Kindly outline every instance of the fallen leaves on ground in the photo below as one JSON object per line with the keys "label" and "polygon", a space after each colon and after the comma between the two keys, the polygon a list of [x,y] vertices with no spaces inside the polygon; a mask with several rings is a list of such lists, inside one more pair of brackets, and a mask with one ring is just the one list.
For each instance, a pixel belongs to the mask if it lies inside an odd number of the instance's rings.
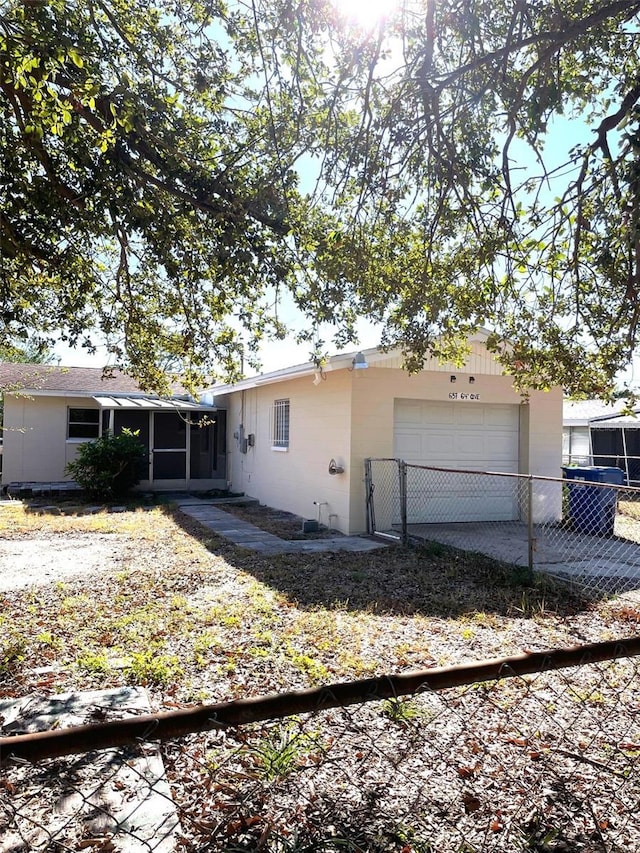
{"label": "fallen leaves on ground", "polygon": [[[554,581],[537,576],[532,586],[511,569],[486,558],[445,549],[388,547],[377,552],[300,554],[265,557],[231,546],[176,510],[157,508],[109,516],[34,516],[0,531],[0,556],[17,540],[37,539],[42,554],[59,554],[60,567],[36,556],[27,567],[30,585],[1,592],[0,693],[5,696],[114,686],[128,682],[146,683],[156,710],[278,692],[338,681],[628,636],[634,601],[587,601]],[[633,661],[621,662],[416,696],[405,710],[400,703],[391,716],[377,703],[240,729],[197,735],[165,745],[164,754],[174,797],[182,817],[184,850],[323,849],[381,850],[459,849],[464,841],[477,850],[511,850],[526,841],[533,849],[597,849],[594,831],[632,850],[640,836],[630,805],[639,735]],[[104,561],[87,568],[82,557],[103,545]],[[59,536],[74,536],[74,551],[55,548]],[[10,796],[12,782],[6,778],[2,795]]]}

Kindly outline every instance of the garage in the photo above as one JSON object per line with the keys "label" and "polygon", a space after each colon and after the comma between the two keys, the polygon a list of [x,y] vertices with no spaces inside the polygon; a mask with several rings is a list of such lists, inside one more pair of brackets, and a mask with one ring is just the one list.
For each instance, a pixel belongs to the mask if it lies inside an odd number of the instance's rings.
{"label": "garage", "polygon": [[[514,473],[519,472],[519,405],[483,404],[469,395],[464,400],[439,401],[396,399],[394,407],[394,454],[408,463],[446,468]],[[519,516],[516,483],[509,478],[478,477],[471,474],[451,474],[444,472],[429,472],[409,468],[407,476],[408,523],[427,523],[516,520]]]}

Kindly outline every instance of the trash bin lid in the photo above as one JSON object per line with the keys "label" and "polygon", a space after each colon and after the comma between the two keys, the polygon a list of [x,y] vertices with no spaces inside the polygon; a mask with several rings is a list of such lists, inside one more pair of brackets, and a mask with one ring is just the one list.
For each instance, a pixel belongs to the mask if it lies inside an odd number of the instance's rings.
{"label": "trash bin lid", "polygon": [[577,467],[561,466],[566,479],[580,479],[595,482],[618,484],[623,484],[625,475],[623,470],[614,466],[581,466]]}

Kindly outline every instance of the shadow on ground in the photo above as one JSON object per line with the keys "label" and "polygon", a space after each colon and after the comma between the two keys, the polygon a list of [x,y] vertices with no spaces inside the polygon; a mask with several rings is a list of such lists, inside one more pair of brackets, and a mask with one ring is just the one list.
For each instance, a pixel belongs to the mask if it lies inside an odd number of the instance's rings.
{"label": "shadow on ground", "polygon": [[475,611],[514,617],[527,617],[555,613],[559,616],[569,616],[592,606],[595,601],[564,583],[543,574],[534,574],[532,579],[526,569],[497,561],[480,554],[465,552],[433,542],[407,547],[396,545],[365,553],[333,552],[298,553],[262,556],[230,544],[196,521],[177,510],[167,509],[184,530],[236,568],[249,574],[305,609],[327,608],[404,615],[420,614],[448,618]]}

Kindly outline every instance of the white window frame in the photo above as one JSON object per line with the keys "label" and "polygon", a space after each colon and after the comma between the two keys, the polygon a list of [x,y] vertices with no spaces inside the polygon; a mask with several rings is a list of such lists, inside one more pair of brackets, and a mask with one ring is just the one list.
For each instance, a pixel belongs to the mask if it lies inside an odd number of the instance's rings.
{"label": "white window frame", "polygon": [[273,405],[272,426],[272,441],[271,439],[272,450],[279,451],[288,451],[290,438],[290,400],[288,398],[275,400]]}
{"label": "white window frame", "polygon": [[[101,432],[101,410],[85,406],[69,406],[67,409],[67,441],[74,442],[85,442],[94,440],[100,436]],[[98,412],[98,417],[96,422],[90,421],[71,420],[71,412],[79,410],[85,411],[89,410]],[[95,435],[87,436],[70,436],[72,423],[74,425],[81,425],[95,427]]]}

